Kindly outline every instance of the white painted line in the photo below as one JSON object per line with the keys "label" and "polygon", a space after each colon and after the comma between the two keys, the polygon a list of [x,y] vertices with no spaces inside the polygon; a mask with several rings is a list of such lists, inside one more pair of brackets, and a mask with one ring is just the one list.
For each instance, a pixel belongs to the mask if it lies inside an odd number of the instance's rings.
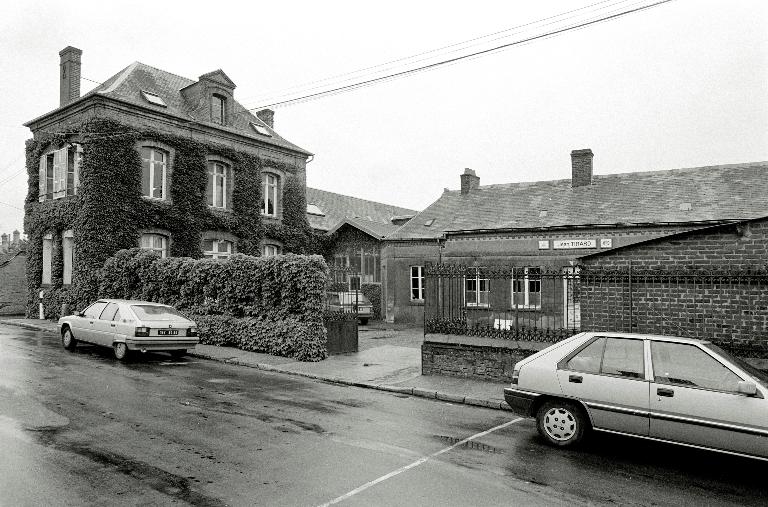
{"label": "white painted line", "polygon": [[440,450],[428,456],[423,457],[414,462],[404,466],[365,484],[345,494],[319,506],[320,507],[325,507],[336,504],[353,496],[373,486],[399,474],[424,463],[430,459],[449,451],[468,442],[509,426],[525,419],[521,417],[507,422],[482,432],[478,433],[467,438],[450,446]]}

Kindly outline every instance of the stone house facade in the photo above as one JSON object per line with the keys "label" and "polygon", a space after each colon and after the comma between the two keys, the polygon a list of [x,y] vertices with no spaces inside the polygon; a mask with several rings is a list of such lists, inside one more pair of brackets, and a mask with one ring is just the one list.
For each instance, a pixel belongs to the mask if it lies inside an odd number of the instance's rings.
{"label": "stone house facade", "polygon": [[529,314],[542,312],[546,301],[558,301],[565,291],[554,284],[551,291],[545,290],[542,280],[545,273],[572,273],[580,258],[589,253],[610,251],[633,244],[682,232],[764,216],[768,206],[768,162],[762,162],[659,171],[603,175],[594,175],[592,150],[576,150],[571,153],[571,179],[481,186],[480,178],[469,168],[460,177],[460,190],[446,190],[440,198],[387,238],[382,253],[384,311],[387,321],[419,323],[424,322],[425,266],[436,263],[460,264],[470,267],[506,267],[515,269],[514,278],[499,282],[484,277],[481,272],[465,278],[456,288],[464,309],[520,309]]}
{"label": "stone house facade", "polygon": [[31,241],[27,272],[30,304],[41,287],[52,293],[73,286],[79,277],[84,279],[107,258],[121,248],[140,247],[155,251],[162,256],[225,258],[237,251],[253,255],[270,255],[301,250],[301,238],[311,233],[305,218],[306,163],[312,154],[280,136],[274,128],[274,114],[270,109],[252,113],[235,100],[235,84],[221,69],[204,74],[194,81],[136,61],[81,97],[79,88],[82,51],[69,46],[60,52],[60,107],[26,123],[33,136],[26,145],[30,187],[25,208],[25,229]]}

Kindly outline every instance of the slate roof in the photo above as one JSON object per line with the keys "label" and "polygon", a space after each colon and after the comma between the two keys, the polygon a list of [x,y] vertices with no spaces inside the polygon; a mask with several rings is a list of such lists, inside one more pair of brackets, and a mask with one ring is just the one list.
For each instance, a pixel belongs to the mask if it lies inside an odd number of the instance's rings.
{"label": "slate roof", "polygon": [[[232,125],[222,126],[211,121],[207,107],[203,110],[200,105],[191,103],[182,97],[181,90],[198,81],[187,78],[138,62],[134,62],[74,102],[77,102],[94,95],[106,96],[152,110],[178,117],[183,120],[194,120],[222,130],[253,138],[261,142],[286,148],[310,155],[311,153],[286,140],[235,100],[233,106]],[[150,103],[142,95],[142,91],[150,92],[160,97],[165,102],[166,107]],[[220,70],[203,75],[225,83],[231,80]],[[250,125],[250,121],[256,123],[267,129],[272,135],[271,137],[258,134]]]}
{"label": "slate roof", "polygon": [[391,217],[406,215],[412,216],[416,214],[415,210],[400,207],[307,187],[306,192],[307,205],[315,204],[326,216],[307,214],[310,225],[315,230],[330,231],[342,225],[345,220],[352,225],[376,237],[384,237],[399,228],[391,222]]}
{"label": "slate roof", "polygon": [[460,191],[445,191],[441,197],[387,239],[426,239],[440,237],[449,231],[468,231],[522,229],[598,225],[708,222],[722,220],[742,220],[768,215],[768,161],[659,171],[626,173],[593,176],[591,185],[572,188],[570,179],[482,186],[466,195],[461,195]]}

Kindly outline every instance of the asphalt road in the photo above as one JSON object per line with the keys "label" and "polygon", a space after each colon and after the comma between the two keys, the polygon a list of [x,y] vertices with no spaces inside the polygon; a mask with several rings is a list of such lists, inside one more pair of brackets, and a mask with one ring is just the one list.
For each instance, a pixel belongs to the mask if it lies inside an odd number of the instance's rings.
{"label": "asphalt road", "polygon": [[54,335],[0,325],[0,505],[329,505],[421,505],[766,505],[768,498],[768,463],[622,438],[596,435],[582,449],[565,451],[548,447],[539,440],[531,420],[519,420],[509,413],[327,383],[192,358],[174,360],[163,354],[148,355],[125,365],[114,360],[109,350],[82,345],[73,353],[63,350]]}

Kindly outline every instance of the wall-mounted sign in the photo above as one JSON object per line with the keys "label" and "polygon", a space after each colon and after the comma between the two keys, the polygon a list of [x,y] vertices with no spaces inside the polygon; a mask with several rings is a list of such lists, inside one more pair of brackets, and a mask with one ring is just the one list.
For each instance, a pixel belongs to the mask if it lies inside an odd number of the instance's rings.
{"label": "wall-mounted sign", "polygon": [[549,249],[549,241],[547,240],[539,240],[538,243],[538,248],[541,249]]}
{"label": "wall-mounted sign", "polygon": [[583,249],[596,248],[596,240],[592,239],[572,239],[568,240],[553,240],[553,249]]}
{"label": "wall-mounted sign", "polygon": [[600,240],[600,248],[612,248],[612,239],[610,238],[604,238]]}

